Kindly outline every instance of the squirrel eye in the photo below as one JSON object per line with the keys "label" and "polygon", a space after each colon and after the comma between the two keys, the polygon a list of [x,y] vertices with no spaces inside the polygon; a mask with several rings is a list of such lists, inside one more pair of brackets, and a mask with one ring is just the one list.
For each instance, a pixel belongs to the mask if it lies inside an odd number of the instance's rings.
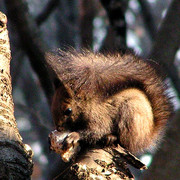
{"label": "squirrel eye", "polygon": [[67,108],[64,112],[64,116],[65,115],[69,116],[72,112],[72,109],[71,108]]}

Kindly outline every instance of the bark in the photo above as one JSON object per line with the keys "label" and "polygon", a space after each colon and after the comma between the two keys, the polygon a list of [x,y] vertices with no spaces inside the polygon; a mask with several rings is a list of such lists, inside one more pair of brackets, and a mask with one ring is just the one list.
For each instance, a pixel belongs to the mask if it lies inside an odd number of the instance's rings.
{"label": "bark", "polygon": [[56,179],[61,179],[66,180],[70,179],[77,180],[91,180],[89,179],[95,180],[99,179],[104,180],[110,179],[113,180],[122,180],[126,179],[127,180],[134,179],[133,175],[130,171],[127,165],[129,164],[138,169],[146,169],[146,166],[142,163],[134,156],[129,152],[123,148],[119,146],[115,148],[93,149],[89,150],[77,158],[77,161],[75,162],[63,172],[58,176],[57,175]]}
{"label": "bark", "polygon": [[8,15],[9,17],[13,22],[17,28],[22,45],[28,56],[31,64],[39,79],[42,87],[48,100],[49,104],[51,104],[51,100],[53,92],[53,88],[51,79],[50,78],[48,70],[46,66],[45,54],[46,48],[40,35],[37,25],[35,21],[29,13],[28,10],[27,4],[25,1],[21,0],[16,0],[10,1],[12,0],[6,0],[5,3],[8,11]]}
{"label": "bark", "polygon": [[19,133],[14,115],[14,106],[12,98],[12,89],[10,73],[10,62],[11,58],[9,40],[7,28],[7,19],[4,14],[0,12],[0,113],[0,153],[0,179],[30,179],[32,172],[32,152],[31,148],[27,145],[23,144],[22,139]]}

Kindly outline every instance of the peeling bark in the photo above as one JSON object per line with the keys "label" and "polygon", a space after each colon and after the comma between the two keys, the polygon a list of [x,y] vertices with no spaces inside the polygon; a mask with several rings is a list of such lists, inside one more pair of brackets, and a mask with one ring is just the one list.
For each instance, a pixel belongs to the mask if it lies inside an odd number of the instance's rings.
{"label": "peeling bark", "polygon": [[89,150],[80,156],[78,157],[77,161],[70,166],[63,172],[54,179],[60,179],[67,180],[71,179],[76,180],[123,180],[133,180],[134,178],[133,174],[130,171],[128,165],[131,165],[136,168],[141,170],[146,169],[148,168],[142,163],[134,156],[129,152],[123,148],[119,146],[116,148],[94,149]]}

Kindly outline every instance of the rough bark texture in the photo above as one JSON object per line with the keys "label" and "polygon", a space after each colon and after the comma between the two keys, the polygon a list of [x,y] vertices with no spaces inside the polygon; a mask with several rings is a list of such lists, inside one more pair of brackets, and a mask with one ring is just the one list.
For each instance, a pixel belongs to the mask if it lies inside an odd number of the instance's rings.
{"label": "rough bark texture", "polygon": [[1,92],[0,96],[1,114],[0,113],[1,118],[0,125],[1,129],[0,133],[0,137],[3,138],[9,137],[10,140],[20,141],[21,143],[22,139],[18,131],[16,122],[14,116],[14,106],[11,93],[12,91],[10,73],[10,61],[11,57],[10,52],[10,48],[8,36],[8,33],[6,25],[7,21],[6,17],[2,14],[0,14],[0,39],[0,68],[1,66],[0,73],[0,92]]}
{"label": "rough bark texture", "polygon": [[10,62],[11,58],[9,41],[7,27],[7,19],[4,14],[0,12],[0,153],[0,179],[29,179],[32,172],[32,151],[29,146],[22,143],[22,138],[19,133],[15,119],[14,114],[14,106],[12,98],[12,90],[10,72]]}
{"label": "rough bark texture", "polygon": [[92,149],[78,157],[77,161],[71,166],[64,171],[66,172],[61,173],[57,178],[65,180],[71,179],[76,180],[107,180],[123,180],[134,179],[134,177],[131,173],[127,165],[129,164],[138,169],[146,169],[146,166],[143,164],[134,156],[126,150],[119,146],[117,148],[93,149]]}

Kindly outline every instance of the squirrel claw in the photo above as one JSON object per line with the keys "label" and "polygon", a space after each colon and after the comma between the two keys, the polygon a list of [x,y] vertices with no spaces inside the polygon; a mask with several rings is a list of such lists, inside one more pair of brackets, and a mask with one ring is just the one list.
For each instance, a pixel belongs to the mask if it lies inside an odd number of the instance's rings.
{"label": "squirrel claw", "polygon": [[79,133],[75,132],[72,132],[69,134],[68,135],[64,140],[62,149],[65,150],[72,146],[75,147],[73,146],[77,146],[76,145],[80,139],[80,137]]}

